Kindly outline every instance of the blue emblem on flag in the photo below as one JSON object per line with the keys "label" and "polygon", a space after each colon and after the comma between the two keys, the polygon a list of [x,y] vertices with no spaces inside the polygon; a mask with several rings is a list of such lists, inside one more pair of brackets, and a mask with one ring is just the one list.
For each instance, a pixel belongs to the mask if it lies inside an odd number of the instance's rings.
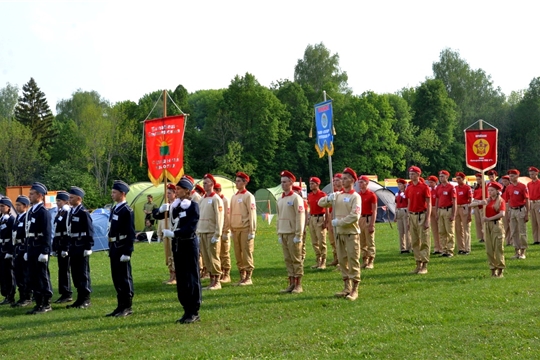
{"label": "blue emblem on flag", "polygon": [[333,101],[329,100],[315,105],[315,119],[317,135],[317,139],[315,147],[319,155],[319,157],[323,157],[325,152],[327,152],[329,156],[333,155],[334,150],[333,143],[333,127],[332,120],[333,122],[332,102]]}

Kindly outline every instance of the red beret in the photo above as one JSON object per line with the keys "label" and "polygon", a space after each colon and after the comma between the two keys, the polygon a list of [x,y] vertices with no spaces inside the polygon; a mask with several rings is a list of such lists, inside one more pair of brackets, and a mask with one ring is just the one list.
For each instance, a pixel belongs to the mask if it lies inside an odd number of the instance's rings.
{"label": "red beret", "polygon": [[438,182],[438,178],[436,176],[432,175],[430,176],[429,176],[427,180],[429,181]]}
{"label": "red beret", "polygon": [[216,182],[216,181],[212,174],[208,174],[210,173],[206,174],[205,174],[203,178],[204,179],[210,179],[213,183],[215,186]]}
{"label": "red beret", "polygon": [[347,168],[344,169],[342,173],[346,173],[352,176],[355,181],[359,180],[358,179],[356,172],[352,169],[347,167]]}
{"label": "red beret", "polygon": [[292,190],[296,192],[297,191],[302,191],[302,188],[300,186],[294,185],[292,186]]}
{"label": "red beret", "polygon": [[487,175],[493,175],[497,176],[498,174],[496,170],[489,170],[487,173]]}
{"label": "red beret", "polygon": [[477,173],[476,172],[475,177],[481,177],[482,178],[483,177],[482,173]]}
{"label": "red beret", "polygon": [[296,181],[296,177],[291,172],[287,170],[283,170],[280,174],[281,177],[288,177],[293,182],[295,182]]}
{"label": "red beret", "polygon": [[421,169],[419,167],[415,166],[412,166],[409,168],[409,172],[417,172],[415,173],[421,174]]}
{"label": "red beret", "polygon": [[466,178],[466,175],[462,172],[456,172],[455,175],[455,177],[460,177],[464,179]]}
{"label": "red beret", "polygon": [[407,183],[407,181],[405,179],[399,178],[396,180],[396,183],[400,183],[406,185]]}
{"label": "red beret", "polygon": [[202,187],[198,184],[195,186],[195,190],[200,192],[204,194],[205,192],[204,188]]}
{"label": "red beret", "polygon": [[[424,183],[425,183],[425,179],[421,177],[419,177],[419,182]],[[413,182],[411,181],[413,180],[409,181],[409,183]]]}
{"label": "red beret", "polygon": [[531,172],[539,172],[539,169],[535,167],[531,167],[533,166],[529,167],[528,171]]}
{"label": "red beret", "polygon": [[195,182],[193,178],[192,177],[188,175],[183,175],[187,178],[193,183]]}
{"label": "red beret", "polygon": [[491,181],[488,185],[488,187],[494,188],[499,191],[502,190],[503,186],[499,183],[495,181]]}
{"label": "red beret", "polygon": [[510,175],[518,175],[519,177],[520,173],[519,170],[515,169],[512,169],[508,171],[507,174]]}
{"label": "red beret", "polygon": [[507,175],[505,175],[501,177],[503,179],[510,180],[510,177]]}
{"label": "red beret", "polygon": [[439,170],[439,175],[443,175],[450,176],[450,173],[446,170],[441,170],[440,172]]}
{"label": "red beret", "polygon": [[243,172],[237,172],[236,175],[236,177],[238,177],[242,178],[248,182],[250,181],[250,177],[246,174]]}
{"label": "red beret", "polygon": [[317,177],[312,177],[308,180],[311,182],[312,182],[316,183],[320,185],[321,184],[321,180]]}
{"label": "red beret", "polygon": [[170,183],[168,184],[167,185],[167,189],[174,190],[176,189],[176,185],[171,183]]}
{"label": "red beret", "polygon": [[219,190],[223,189],[222,188],[220,183],[215,183],[214,188],[214,189]]}
{"label": "red beret", "polygon": [[361,181],[365,181],[367,183],[371,182],[370,181],[370,180],[367,176],[363,175],[359,177],[358,180]]}
{"label": "red beret", "polygon": [[338,174],[334,174],[334,178],[338,178],[341,179],[342,177],[342,173],[336,173]]}

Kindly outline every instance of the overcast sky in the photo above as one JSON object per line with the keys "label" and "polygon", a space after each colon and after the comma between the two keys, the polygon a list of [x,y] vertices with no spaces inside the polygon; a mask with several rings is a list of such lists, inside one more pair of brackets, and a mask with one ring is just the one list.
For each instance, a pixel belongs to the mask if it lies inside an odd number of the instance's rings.
{"label": "overcast sky", "polygon": [[201,89],[215,89],[227,87],[235,75],[253,74],[261,84],[267,86],[277,79],[293,79],[295,65],[308,44],[323,42],[331,52],[339,54],[341,67],[349,76],[348,84],[356,95],[368,90],[379,93],[394,92],[404,87],[416,86],[432,74],[431,64],[438,60],[441,50],[448,47],[458,51],[473,69],[482,68],[508,96],[512,90],[526,89],[533,78],[540,75],[540,28],[538,24],[538,2],[530,1],[315,1],[255,1],[153,1],[139,2],[61,1],[0,1],[0,88],[8,82],[20,87],[33,77],[46,95],[50,105],[54,109],[57,101],[69,98],[77,89],[97,91],[105,98],[113,102],[128,100],[136,101],[145,94],[156,90],[173,89],[181,83],[191,92]]}

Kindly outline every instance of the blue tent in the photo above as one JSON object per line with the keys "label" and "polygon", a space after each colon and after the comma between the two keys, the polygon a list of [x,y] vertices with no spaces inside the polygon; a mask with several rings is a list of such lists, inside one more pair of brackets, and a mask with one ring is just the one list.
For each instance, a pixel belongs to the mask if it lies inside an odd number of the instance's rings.
{"label": "blue tent", "polygon": [[109,218],[110,210],[108,209],[100,208],[95,210],[91,213],[91,217],[93,222],[94,232],[94,245],[92,249],[93,251],[97,251],[108,250],[108,234]]}

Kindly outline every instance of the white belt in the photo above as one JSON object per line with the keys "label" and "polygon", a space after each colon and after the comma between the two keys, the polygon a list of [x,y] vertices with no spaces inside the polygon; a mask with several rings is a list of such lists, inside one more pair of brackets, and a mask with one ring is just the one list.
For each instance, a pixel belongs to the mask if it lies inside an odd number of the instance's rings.
{"label": "white belt", "polygon": [[59,237],[57,236],[67,235],[67,232],[57,232],[56,231],[55,236]]}
{"label": "white belt", "polygon": [[123,240],[127,238],[127,235],[120,235],[120,236],[109,238],[109,242],[114,242],[118,240]]}
{"label": "white belt", "polygon": [[3,243],[7,243],[12,240],[10,239],[3,239],[1,240]]}
{"label": "white belt", "polygon": [[22,244],[24,242],[20,239],[16,239],[16,243],[18,244]]}
{"label": "white belt", "polygon": [[82,236],[86,236],[87,233],[86,232],[82,232],[80,233],[72,233],[69,235],[73,238],[82,237]]}
{"label": "white belt", "polygon": [[[34,233],[30,233],[29,232],[28,237],[36,237],[36,234]],[[37,236],[43,236],[43,233],[38,233]]]}

